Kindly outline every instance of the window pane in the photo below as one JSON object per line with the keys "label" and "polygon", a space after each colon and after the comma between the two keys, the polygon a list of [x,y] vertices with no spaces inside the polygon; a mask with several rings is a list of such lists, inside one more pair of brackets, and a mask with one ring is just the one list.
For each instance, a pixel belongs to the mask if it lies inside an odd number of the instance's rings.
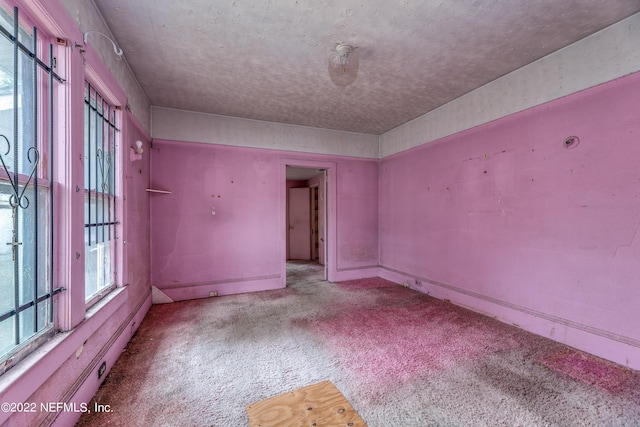
{"label": "window pane", "polygon": [[[14,33],[14,19],[13,15],[9,13],[4,9],[0,8],[0,25],[12,34]],[[31,33],[24,28],[20,26],[18,37],[21,43],[27,46],[32,46],[32,37]]]}
{"label": "window pane", "polygon": [[[4,135],[11,141],[13,138],[13,115],[14,101],[13,97],[14,91],[14,82],[13,67],[14,63],[13,54],[13,44],[6,38],[0,36],[0,134]],[[0,144],[0,149],[5,151],[4,140]]]}
{"label": "window pane", "polygon": [[[0,37],[0,136],[0,262],[0,318],[4,318],[0,323],[0,363],[11,354],[15,356],[22,349],[25,342],[36,334],[50,328],[52,316],[52,305],[50,276],[52,259],[50,255],[51,233],[50,200],[48,168],[45,160],[48,156],[51,143],[48,139],[52,123],[50,119],[54,112],[49,107],[53,95],[47,68],[38,64],[35,58],[32,33],[20,26],[18,33],[19,46],[6,37]],[[6,32],[14,34],[14,17],[0,7],[0,24]],[[45,50],[45,44],[39,42],[41,50]],[[38,298],[45,298],[40,304],[36,302]]]}
{"label": "window pane", "polygon": [[12,248],[5,243],[12,242],[13,231],[12,209],[9,204],[10,186],[7,182],[0,181],[0,315],[5,313],[14,308],[14,267],[12,257]]}
{"label": "window pane", "polygon": [[38,269],[37,298],[49,292],[50,288],[51,261],[50,256],[51,234],[50,223],[51,225],[50,210],[50,200],[49,189],[46,187],[38,187],[38,214],[37,212],[38,232],[37,255]]}
{"label": "window pane", "polygon": [[88,299],[103,289],[113,284],[113,277],[111,257],[111,242],[95,243],[91,246],[87,246],[85,252],[85,297]]}
{"label": "window pane", "polygon": [[[49,265],[48,252],[49,236],[47,224],[49,215],[48,206],[48,189],[40,187],[36,198],[32,185],[22,194],[25,208],[19,207],[14,210],[10,201],[13,190],[9,182],[0,180],[0,315],[16,309],[15,298],[16,288],[18,292],[18,308],[49,292]],[[40,316],[36,324],[35,313],[35,306],[18,313],[20,324],[20,341],[22,342],[48,325],[48,316]],[[14,211],[18,216],[17,246],[11,245],[14,241]],[[50,299],[40,303],[42,311],[49,313]],[[19,185],[19,193],[25,186]],[[15,273],[16,265],[18,273],[17,279]]]}
{"label": "window pane", "polygon": [[15,337],[14,339],[15,329],[14,318],[12,317],[1,322],[0,323],[0,355],[5,354],[13,348],[15,344]]}
{"label": "window pane", "polygon": [[24,341],[34,334],[34,328],[35,322],[33,317],[34,313],[35,307],[31,307],[19,313],[20,325],[20,342]]}
{"label": "window pane", "polygon": [[[0,151],[4,154],[3,159],[9,172],[17,172],[21,174],[29,175],[35,163],[29,161],[29,157],[34,161],[32,152],[30,156],[28,151],[35,141],[34,134],[34,89],[33,60],[22,52],[19,52],[17,68],[15,67],[13,43],[4,37],[0,37],[0,132],[7,140],[0,138]],[[18,144],[13,143],[15,139],[14,122],[14,112],[15,108],[14,99],[17,99],[17,118]],[[15,90],[15,68],[18,72],[17,94]],[[18,163],[14,163],[16,149],[18,154]]]}
{"label": "window pane", "polygon": [[[113,219],[113,213],[109,214],[113,209],[113,198],[103,193],[97,193],[99,194],[85,197],[85,221],[87,225],[85,228],[85,295],[87,300],[103,289],[114,284],[114,276],[112,258],[112,249],[113,243],[109,238],[113,239],[113,235],[109,235],[109,225],[97,225],[100,224],[108,224],[109,218]],[[91,221],[89,224],[89,212],[91,215]]]}
{"label": "window pane", "polygon": [[85,130],[84,153],[85,203],[84,207],[85,225],[85,295],[87,300],[115,283],[114,256],[115,227],[117,223],[115,216],[115,176],[114,172],[115,158],[115,121],[110,121],[109,112],[113,110],[91,86],[87,83],[85,95]]}

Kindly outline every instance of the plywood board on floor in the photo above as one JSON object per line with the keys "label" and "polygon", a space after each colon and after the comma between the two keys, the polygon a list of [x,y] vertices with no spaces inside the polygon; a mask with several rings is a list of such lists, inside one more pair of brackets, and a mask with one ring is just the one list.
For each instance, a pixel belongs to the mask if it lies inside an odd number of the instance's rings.
{"label": "plywood board on floor", "polygon": [[251,404],[246,407],[250,427],[316,427],[327,426],[366,427],[365,423],[355,410],[333,384],[327,380]]}

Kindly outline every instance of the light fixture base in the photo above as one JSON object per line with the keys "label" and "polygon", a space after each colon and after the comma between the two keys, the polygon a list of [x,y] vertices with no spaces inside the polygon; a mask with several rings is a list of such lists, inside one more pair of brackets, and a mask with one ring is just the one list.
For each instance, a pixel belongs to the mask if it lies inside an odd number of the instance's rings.
{"label": "light fixture base", "polygon": [[329,56],[328,67],[329,75],[333,83],[341,87],[347,86],[353,83],[356,79],[359,67],[359,60],[355,45],[343,43],[337,43],[333,51]]}

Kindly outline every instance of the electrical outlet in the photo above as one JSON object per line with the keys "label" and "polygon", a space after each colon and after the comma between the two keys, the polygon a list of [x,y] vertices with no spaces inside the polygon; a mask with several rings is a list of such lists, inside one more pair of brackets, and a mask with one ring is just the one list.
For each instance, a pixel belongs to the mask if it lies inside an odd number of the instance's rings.
{"label": "electrical outlet", "polygon": [[218,292],[217,291],[213,291],[209,293],[210,297],[216,297],[218,296]]}
{"label": "electrical outlet", "polygon": [[415,285],[416,287],[420,287],[421,285],[421,281],[416,279],[415,281]]}
{"label": "electrical outlet", "polygon": [[98,378],[100,379],[102,377],[106,370],[106,361],[103,361],[103,362],[100,366],[98,370]]}
{"label": "electrical outlet", "polygon": [[403,284],[404,287],[409,288],[410,286],[410,285],[409,281],[405,281]]}

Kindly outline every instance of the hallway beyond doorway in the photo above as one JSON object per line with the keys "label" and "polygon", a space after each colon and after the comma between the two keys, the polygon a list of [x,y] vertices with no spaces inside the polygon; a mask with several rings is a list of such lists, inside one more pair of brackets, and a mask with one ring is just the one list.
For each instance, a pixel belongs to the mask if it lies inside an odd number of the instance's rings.
{"label": "hallway beyond doorway", "polygon": [[315,261],[297,260],[287,260],[286,267],[286,281],[287,287],[298,284],[317,282],[323,281],[324,271],[324,266]]}

